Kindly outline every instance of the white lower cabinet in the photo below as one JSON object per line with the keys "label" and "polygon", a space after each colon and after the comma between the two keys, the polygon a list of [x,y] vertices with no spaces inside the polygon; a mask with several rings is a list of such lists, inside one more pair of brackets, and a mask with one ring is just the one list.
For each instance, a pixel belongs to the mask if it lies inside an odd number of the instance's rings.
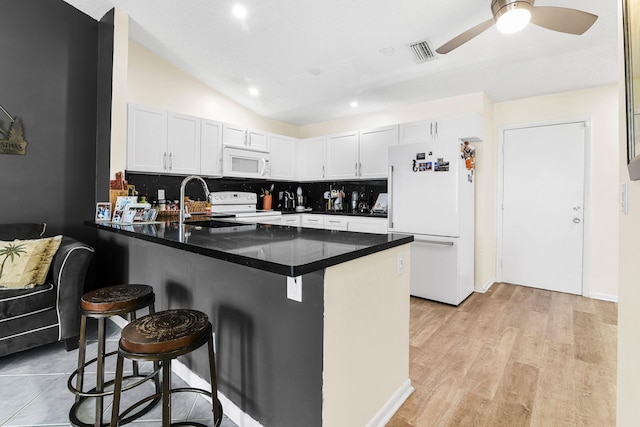
{"label": "white lower cabinet", "polygon": [[348,231],[353,232],[360,232],[378,234],[387,234],[388,230],[387,219],[385,218],[374,218],[362,217],[354,216],[349,218]]}
{"label": "white lower cabinet", "polygon": [[301,226],[307,228],[311,228],[324,229],[324,215],[307,214],[303,214],[302,219]]}
{"label": "white lower cabinet", "polygon": [[324,229],[333,230],[346,231],[348,230],[348,226],[350,219],[349,217],[344,217],[333,215],[324,216]]}
{"label": "white lower cabinet", "polygon": [[301,215],[296,214],[290,215],[292,214],[288,214],[286,215],[282,215],[280,222],[281,225],[290,226],[297,226],[297,227],[301,226]]}

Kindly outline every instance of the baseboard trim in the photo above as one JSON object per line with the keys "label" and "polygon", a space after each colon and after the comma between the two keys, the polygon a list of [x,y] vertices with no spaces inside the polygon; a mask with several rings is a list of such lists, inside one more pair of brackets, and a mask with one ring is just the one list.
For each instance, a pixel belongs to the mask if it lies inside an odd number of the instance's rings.
{"label": "baseboard trim", "polygon": [[600,293],[590,293],[589,296],[590,298],[613,302],[617,303],[618,301],[618,297],[617,295],[613,295]]}
{"label": "baseboard trim", "polygon": [[[263,427],[260,423],[247,414],[219,391],[218,392],[218,397],[223,407],[224,415],[235,423],[239,427]],[[201,388],[206,390],[210,390],[210,383],[201,378],[190,370],[186,365],[177,360],[172,360],[172,371],[187,383],[190,387]],[[211,400],[203,395],[209,401]]]}
{"label": "baseboard trim", "polygon": [[378,412],[367,424],[367,427],[384,427],[410,395],[413,393],[414,389],[411,384],[410,379],[407,379],[403,385],[398,389]]}
{"label": "baseboard trim", "polygon": [[474,292],[482,293],[486,293],[496,281],[495,277],[491,277],[483,286],[479,288],[475,287]]}
{"label": "baseboard trim", "polygon": [[[224,415],[235,423],[239,427],[263,427],[259,422],[255,420],[249,415],[245,413],[236,405],[218,390],[218,397],[223,407]],[[171,365],[173,372],[187,383],[190,387],[201,388],[206,390],[210,390],[210,385],[211,384],[194,373],[185,365],[178,360],[173,360]],[[127,320],[119,316],[115,316],[108,318],[121,329],[128,324]],[[205,396],[201,396],[209,401],[211,400]]]}

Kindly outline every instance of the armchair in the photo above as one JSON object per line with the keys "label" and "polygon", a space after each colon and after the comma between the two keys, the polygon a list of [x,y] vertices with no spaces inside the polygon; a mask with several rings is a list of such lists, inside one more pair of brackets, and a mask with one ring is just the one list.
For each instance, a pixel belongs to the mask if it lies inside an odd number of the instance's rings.
{"label": "armchair", "polygon": [[[83,293],[85,277],[94,252],[93,248],[67,236],[63,236],[59,247],[52,260],[45,283],[32,288],[22,289],[0,289],[0,357],[56,341],[64,341],[67,351],[77,348],[78,344],[80,317],[79,301]],[[37,239],[44,236],[46,224],[21,223],[23,224],[0,224],[0,241],[12,241],[16,239]]]}

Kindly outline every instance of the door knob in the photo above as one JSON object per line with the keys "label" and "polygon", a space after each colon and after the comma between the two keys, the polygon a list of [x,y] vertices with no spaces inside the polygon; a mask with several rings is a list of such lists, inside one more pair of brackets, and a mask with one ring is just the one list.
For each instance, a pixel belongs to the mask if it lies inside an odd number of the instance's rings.
{"label": "door knob", "polygon": [[574,223],[579,224],[581,221],[581,219],[577,217],[574,217],[573,220]]}

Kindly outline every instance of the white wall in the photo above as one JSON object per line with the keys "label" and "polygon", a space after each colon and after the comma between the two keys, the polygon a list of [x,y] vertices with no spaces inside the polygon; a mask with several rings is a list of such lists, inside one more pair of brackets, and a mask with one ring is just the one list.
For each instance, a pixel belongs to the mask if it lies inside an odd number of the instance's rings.
{"label": "white wall", "polygon": [[494,129],[496,139],[500,127],[513,125],[569,119],[590,118],[591,150],[587,153],[591,160],[590,173],[588,177],[589,194],[586,195],[587,204],[585,210],[588,220],[586,224],[585,240],[588,250],[587,258],[585,262],[587,267],[585,282],[588,295],[595,297],[614,300],[618,298],[618,225],[619,139],[618,86],[612,85],[576,91],[504,102],[494,104]]}
{"label": "white wall", "polygon": [[[619,86],[619,102],[618,106],[620,135],[619,144],[620,186],[624,183],[629,183],[629,214],[619,213],[619,285],[618,330],[617,425],[621,427],[629,427],[638,425],[638,396],[640,396],[640,342],[638,336],[638,326],[640,322],[640,269],[638,265],[640,258],[640,181],[629,182],[629,177],[626,167],[626,141],[625,98],[624,85]],[[624,81],[624,65],[622,51],[620,51],[619,68],[620,81]],[[622,46],[622,31],[619,32],[620,45]],[[619,4],[619,13],[621,8]]]}

